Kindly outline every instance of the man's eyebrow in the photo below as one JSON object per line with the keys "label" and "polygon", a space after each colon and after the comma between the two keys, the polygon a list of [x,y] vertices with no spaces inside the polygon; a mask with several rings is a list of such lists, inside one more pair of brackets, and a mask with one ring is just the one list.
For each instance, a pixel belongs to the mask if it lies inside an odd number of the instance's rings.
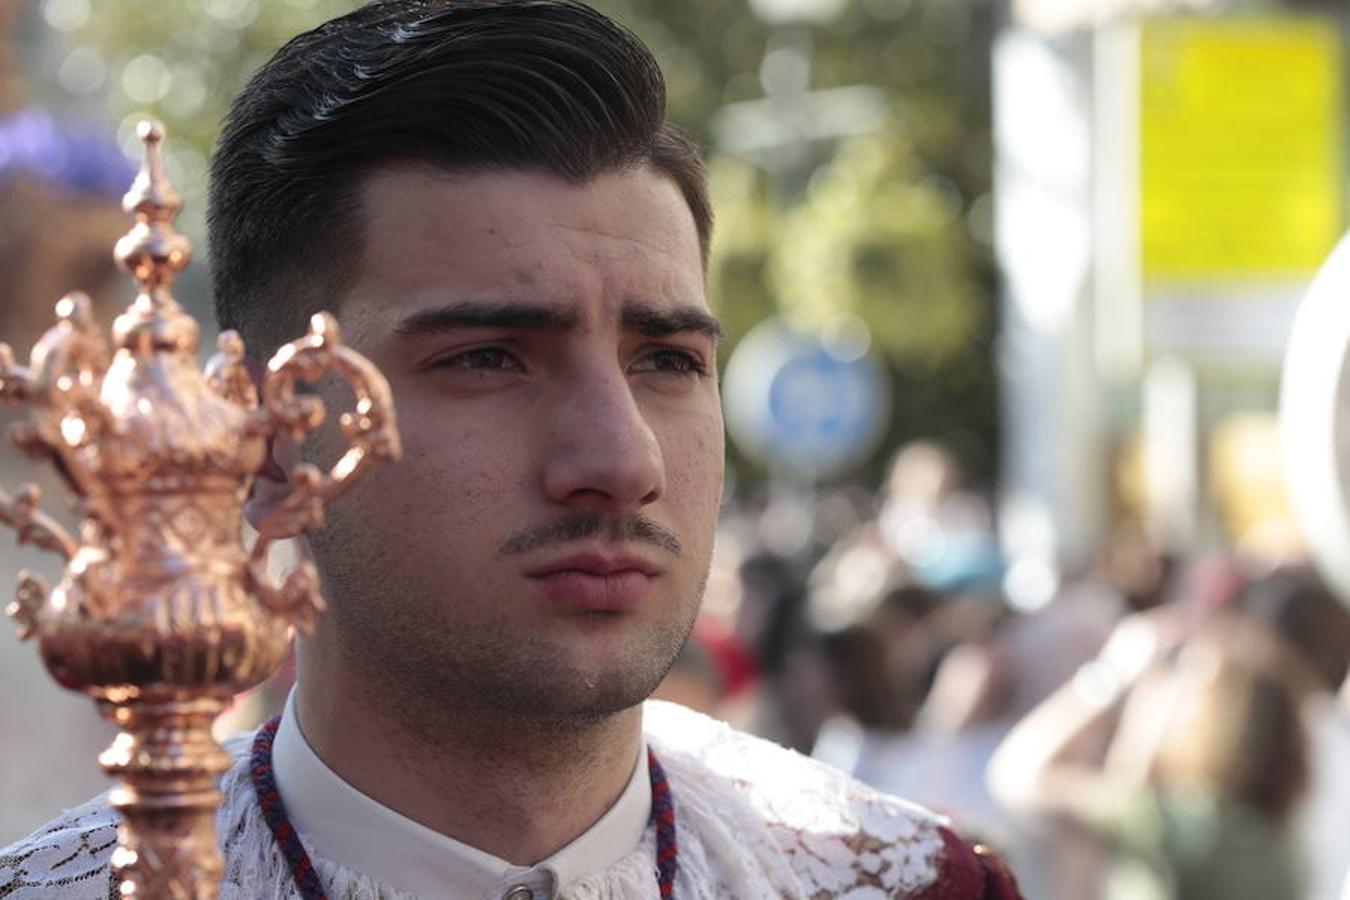
{"label": "man's eyebrow", "polygon": [[401,336],[416,336],[472,328],[495,328],[546,331],[565,331],[577,325],[576,313],[551,307],[512,301],[461,301],[413,313],[404,318],[395,326],[394,333]]}
{"label": "man's eyebrow", "polygon": [[724,332],[717,319],[705,310],[693,307],[682,307],[668,310],[642,304],[634,304],[624,307],[621,318],[622,327],[649,337],[664,337],[681,333],[694,332],[704,334],[715,342],[720,341]]}

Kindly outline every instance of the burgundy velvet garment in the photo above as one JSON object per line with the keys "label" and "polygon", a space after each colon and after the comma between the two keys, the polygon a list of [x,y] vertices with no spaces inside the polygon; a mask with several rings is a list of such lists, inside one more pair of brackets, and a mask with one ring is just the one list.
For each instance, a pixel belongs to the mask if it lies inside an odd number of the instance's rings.
{"label": "burgundy velvet garment", "polygon": [[994,852],[979,844],[971,845],[947,828],[941,828],[944,847],[939,878],[920,893],[914,896],[913,900],[1023,900],[1013,875],[1002,859]]}

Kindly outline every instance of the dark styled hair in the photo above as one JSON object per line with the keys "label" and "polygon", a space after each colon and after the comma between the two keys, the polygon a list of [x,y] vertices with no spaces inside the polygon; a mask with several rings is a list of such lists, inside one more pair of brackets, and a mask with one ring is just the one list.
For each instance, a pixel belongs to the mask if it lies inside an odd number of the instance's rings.
{"label": "dark styled hair", "polygon": [[706,262],[712,219],[701,156],[692,141],[664,119],[666,87],[652,53],[632,33],[576,0],[383,0],[292,38],[253,76],[230,109],[209,173],[208,238],[216,313],[221,327],[240,330],[256,355],[268,354],[281,341],[300,334],[310,313],[333,306],[361,255],[360,187],[374,167],[399,162],[421,162],[451,171],[538,170],[580,185],[602,173],[645,165],[673,179],[691,210]]}

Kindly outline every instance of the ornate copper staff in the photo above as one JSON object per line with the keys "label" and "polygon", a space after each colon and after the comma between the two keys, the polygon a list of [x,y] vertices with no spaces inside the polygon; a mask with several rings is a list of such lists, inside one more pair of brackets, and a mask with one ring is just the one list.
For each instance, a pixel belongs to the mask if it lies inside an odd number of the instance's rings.
{"label": "ornate copper staff", "polygon": [[[321,522],[325,503],[354,483],[377,459],[396,460],[400,450],[388,384],[375,367],[342,343],[335,318],[323,312],[314,317],[307,336],[282,347],[271,360],[260,396],[243,363],[244,347],[237,333],[225,332],[204,372],[197,369],[199,329],[171,295],[170,286],[189,261],[190,245],[171,225],[183,203],[163,174],[159,153],[162,128],[142,122],[145,162],[122,205],[137,221],[115,247],[115,259],[139,282],[139,295],[113,325],[111,348],[93,324],[87,296],[72,292],[56,304],[57,323],[34,346],[29,367],[18,367],[9,346],[0,343],[0,398],[31,407],[31,419],[14,426],[11,437],[26,454],[53,464],[78,498],[79,539],[38,510],[39,491],[31,485],[0,499],[0,521],[16,529],[19,540],[63,555],[67,568],[54,590],[30,572],[19,573],[17,599],[6,610],[18,622],[20,638],[36,636],[47,668],[62,686],[88,694],[121,732],[98,762],[120,782],[110,797],[123,818],[112,862],[122,897],[216,898],[223,869],[213,821],[221,798],[215,782],[232,761],[211,737],[211,724],[233,695],[263,682],[284,659],[294,626],[307,630],[324,607],[313,566],[302,564],[277,585],[265,571],[269,543]],[[269,437],[300,439],[324,420],[324,408],[316,397],[295,395],[296,382],[314,382],[333,372],[350,381],[357,403],[339,420],[351,446],[328,474],[306,463],[291,473],[296,491],[264,524],[251,549],[243,545],[242,510],[252,478],[264,461]]]}

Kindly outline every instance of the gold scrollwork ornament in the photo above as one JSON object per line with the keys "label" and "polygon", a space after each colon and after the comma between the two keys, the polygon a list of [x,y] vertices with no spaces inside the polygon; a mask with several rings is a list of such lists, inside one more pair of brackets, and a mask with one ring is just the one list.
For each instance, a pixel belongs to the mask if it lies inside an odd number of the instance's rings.
{"label": "gold scrollwork ornament", "polygon": [[[284,659],[294,626],[307,630],[324,607],[314,569],[304,562],[277,584],[265,570],[269,544],[321,523],[325,506],[379,461],[397,460],[400,446],[388,383],[371,363],[343,344],[336,320],[324,312],[313,317],[308,335],[284,346],[271,358],[259,392],[245,365],[243,340],[227,331],[204,371],[196,368],[200,330],[171,295],[171,285],[190,260],[190,244],[171,225],[183,203],[164,175],[159,150],[162,128],[142,122],[145,163],[122,203],[136,223],[116,245],[115,257],[139,284],[138,296],[113,325],[111,345],[96,328],[87,297],[73,292],[56,305],[57,322],[35,345],[26,368],[0,343],[0,400],[29,407],[31,415],[11,432],[14,442],[31,457],[52,463],[77,498],[80,532],[74,537],[38,508],[42,496],[33,485],[0,497],[0,522],[17,530],[18,540],[61,555],[67,566],[55,588],[28,572],[20,573],[16,599],[7,607],[22,637],[36,637],[46,667],[62,686],[89,694],[122,732],[98,761],[119,783],[110,797],[123,819],[112,863],[122,897],[215,899],[223,867],[213,823],[220,796],[215,783],[232,762],[211,736],[211,723],[233,695],[263,682]],[[350,447],[328,473],[304,463],[291,473],[294,492],[263,522],[251,549],[242,541],[243,502],[275,436],[298,441],[322,423],[325,411],[317,397],[296,394],[296,385],[332,374],[349,381],[357,402],[339,421]]]}

